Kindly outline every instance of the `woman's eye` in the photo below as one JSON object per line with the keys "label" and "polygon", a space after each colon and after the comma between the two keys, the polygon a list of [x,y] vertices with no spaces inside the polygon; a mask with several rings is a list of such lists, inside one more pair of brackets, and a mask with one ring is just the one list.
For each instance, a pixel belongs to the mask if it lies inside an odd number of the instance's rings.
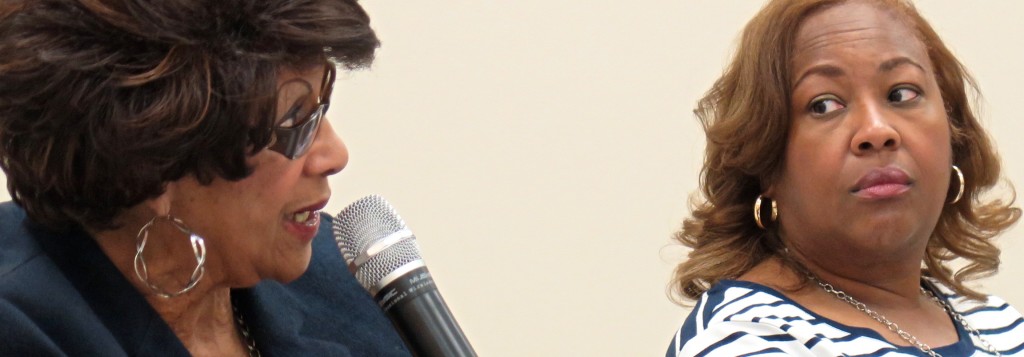
{"label": "woman's eye", "polygon": [[278,127],[289,128],[293,126],[294,124],[294,117],[289,117],[284,120],[278,124]]}
{"label": "woman's eye", "polygon": [[896,88],[889,93],[888,98],[889,102],[897,103],[909,101],[917,98],[920,94],[916,90],[909,88]]}
{"label": "woman's eye", "polygon": [[287,113],[285,113],[282,119],[278,119],[277,127],[286,128],[294,127],[293,126],[298,123],[295,122],[299,112],[301,109],[301,105],[296,105],[291,108]]}
{"label": "woman's eye", "polygon": [[818,115],[822,115],[830,113],[836,110],[845,108],[845,105],[840,102],[835,98],[831,97],[823,97],[825,98],[820,98],[813,101],[812,102],[809,107],[809,111],[813,114]]}

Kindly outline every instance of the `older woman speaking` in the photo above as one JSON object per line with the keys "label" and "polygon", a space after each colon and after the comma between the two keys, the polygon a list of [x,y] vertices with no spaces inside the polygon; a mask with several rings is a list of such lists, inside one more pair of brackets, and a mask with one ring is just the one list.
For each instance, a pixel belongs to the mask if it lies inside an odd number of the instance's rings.
{"label": "older woman speaking", "polygon": [[409,355],[390,323],[347,270],[329,233],[329,216],[320,213],[330,196],[327,177],[345,168],[348,152],[325,118],[338,62],[347,69],[368,65],[378,44],[366,14],[354,0],[144,1],[73,0],[14,0],[0,2],[0,160],[14,201],[0,206],[0,355],[239,355],[366,356]]}
{"label": "older woman speaking", "polygon": [[[997,183],[1000,163],[969,104],[967,88],[973,83],[963,67],[909,2],[897,0],[777,0],[769,2],[747,26],[732,64],[701,101],[697,113],[707,132],[707,152],[702,174],[703,201],[698,203],[676,239],[693,250],[676,271],[675,288],[680,297],[697,302],[669,348],[667,356],[719,356],[778,355],[823,356],[1004,356],[1024,354],[1024,318],[1001,299],[970,289],[964,281],[995,272],[1000,253],[990,240],[1018,220],[1022,212],[1003,200],[985,200],[979,195]],[[955,273],[949,262],[960,258],[964,264]]]}

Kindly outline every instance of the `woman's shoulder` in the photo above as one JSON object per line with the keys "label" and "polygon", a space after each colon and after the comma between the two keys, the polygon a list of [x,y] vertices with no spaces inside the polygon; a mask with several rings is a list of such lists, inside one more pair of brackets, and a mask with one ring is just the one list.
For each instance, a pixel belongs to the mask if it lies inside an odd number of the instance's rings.
{"label": "woman's shoulder", "polygon": [[[98,253],[73,245],[62,246],[53,242],[65,236],[36,231],[26,224],[24,210],[10,202],[0,203],[0,336],[4,336],[5,343],[0,344],[0,355],[124,355],[124,350],[104,322],[104,316],[120,316],[122,322],[133,319],[134,313],[128,304],[114,304],[107,315],[97,311],[87,298],[90,293],[108,298],[116,295],[116,288],[97,280],[95,284],[67,275],[68,263],[63,266],[53,259],[52,252],[85,260],[92,258]],[[82,271],[82,276],[89,277],[88,266],[75,266],[76,271]],[[77,236],[68,236],[68,240],[57,243],[77,242]],[[122,323],[122,328],[131,329],[129,325]]]}
{"label": "woman's shoulder", "polygon": [[79,250],[74,246],[61,246],[64,236],[60,234],[40,230],[29,223],[24,210],[12,202],[2,202],[0,206],[0,299],[7,299],[13,295],[36,294],[44,296],[59,285],[70,285],[64,275],[60,266],[55,262],[50,253],[55,250],[69,256],[76,256],[88,253]]}
{"label": "woman's shoulder", "polygon": [[724,322],[753,321],[770,321],[777,318],[788,317],[789,321],[796,317],[811,319],[816,317],[802,306],[777,290],[755,282],[735,280],[722,280],[713,286],[700,297],[690,315],[698,327],[711,325]]}
{"label": "woman's shoulder", "polygon": [[0,351],[5,355],[17,352],[24,352],[57,353],[57,349],[43,348],[55,344],[43,333],[47,311],[55,310],[48,308],[47,290],[60,294],[63,286],[52,275],[56,268],[45,256],[40,247],[23,228],[24,211],[11,202],[0,203],[0,333],[8,343],[0,344]]}
{"label": "woman's shoulder", "polygon": [[960,313],[966,316],[989,311],[997,311],[1019,315],[1021,314],[1006,301],[1000,297],[995,295],[985,295],[983,300],[972,299],[957,293],[951,288],[937,280],[929,277],[923,278],[928,282],[926,285],[930,286],[933,293],[936,293],[940,298],[945,300]]}
{"label": "woman's shoulder", "polygon": [[[27,228],[25,212],[12,202],[2,202],[0,206],[0,300],[6,300],[16,293],[24,293],[31,290],[59,282],[59,279],[54,279],[54,275],[59,275],[59,270],[54,263],[50,260],[32,232]],[[38,292],[45,294],[45,289]]]}
{"label": "woman's shoulder", "polygon": [[31,260],[42,255],[42,250],[26,229],[24,224],[25,212],[18,206],[12,202],[2,202],[0,206],[0,287],[4,286],[10,279],[12,274]]}
{"label": "woman's shoulder", "polygon": [[723,280],[714,285],[699,298],[682,326],[676,333],[666,356],[683,356],[703,354],[716,355],[737,355],[758,351],[769,355],[773,350],[779,353],[790,350],[784,345],[797,341],[788,332],[793,321],[806,321],[814,318],[804,309],[777,291],[766,286],[751,282],[734,280]]}
{"label": "woman's shoulder", "polygon": [[930,282],[934,292],[938,294],[940,298],[948,302],[950,307],[962,316],[967,325],[972,329],[976,329],[987,340],[991,341],[1003,350],[1011,353],[1004,353],[1004,355],[1015,353],[1024,353],[1024,317],[1021,312],[1000,297],[993,295],[988,295],[982,300],[971,299],[956,293],[952,289],[933,279],[925,278]]}

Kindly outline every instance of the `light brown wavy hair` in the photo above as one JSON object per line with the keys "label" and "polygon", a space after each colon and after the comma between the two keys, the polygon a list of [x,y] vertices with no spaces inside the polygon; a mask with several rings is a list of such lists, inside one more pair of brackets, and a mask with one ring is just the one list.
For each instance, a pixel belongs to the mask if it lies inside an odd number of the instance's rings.
{"label": "light brown wavy hair", "polygon": [[[700,173],[700,197],[691,198],[692,216],[684,220],[683,229],[674,236],[677,241],[692,249],[687,260],[677,266],[671,287],[673,299],[682,305],[697,298],[720,280],[736,278],[770,257],[779,257],[794,270],[801,267],[783,252],[784,244],[775,225],[763,230],[756,226],[752,212],[754,199],[781,174],[790,123],[791,61],[795,38],[802,21],[811,15],[849,0],[775,0],[769,2],[745,27],[732,62],[698,104],[695,114],[705,130],[707,142],[703,167]],[[978,122],[971,100],[979,95],[973,79],[932,28],[908,0],[867,0],[906,22],[926,46],[949,118],[954,163],[962,169],[966,182],[962,199],[958,203],[945,206],[927,245],[922,271],[963,295],[979,299],[983,295],[965,286],[965,281],[995,274],[998,267],[1000,250],[992,243],[992,238],[1013,224],[1021,217],[1021,209],[1013,207],[1014,193],[1006,200],[983,200],[980,195],[998,183],[1001,163],[987,134]],[[948,263],[958,257],[967,263],[955,273]],[[958,186],[955,176],[951,181]]]}
{"label": "light brown wavy hair", "polygon": [[277,75],[281,69],[304,70],[330,61],[352,70],[369,65],[379,44],[366,13],[355,0],[0,0],[0,167],[6,172],[11,196],[25,210],[32,221],[57,232],[82,226],[97,229],[114,228],[113,219],[123,210],[163,193],[166,183],[192,174],[206,184],[216,177],[237,181],[253,173],[245,160],[269,145],[272,138],[277,90]]}

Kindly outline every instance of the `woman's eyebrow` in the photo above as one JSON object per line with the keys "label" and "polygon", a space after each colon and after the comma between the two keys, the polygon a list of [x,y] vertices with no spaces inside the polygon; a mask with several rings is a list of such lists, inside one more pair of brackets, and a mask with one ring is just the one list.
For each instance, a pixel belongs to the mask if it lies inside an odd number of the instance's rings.
{"label": "woman's eyebrow", "polygon": [[903,56],[899,56],[885,61],[879,65],[878,72],[890,72],[895,69],[903,65],[911,65],[918,68],[922,71],[925,71],[924,67],[915,61],[907,57]]}
{"label": "woman's eyebrow", "polygon": [[819,75],[831,78],[840,77],[846,74],[842,68],[831,64],[819,64],[812,67],[803,72],[799,78],[792,87],[795,88],[805,79],[813,75]]}

